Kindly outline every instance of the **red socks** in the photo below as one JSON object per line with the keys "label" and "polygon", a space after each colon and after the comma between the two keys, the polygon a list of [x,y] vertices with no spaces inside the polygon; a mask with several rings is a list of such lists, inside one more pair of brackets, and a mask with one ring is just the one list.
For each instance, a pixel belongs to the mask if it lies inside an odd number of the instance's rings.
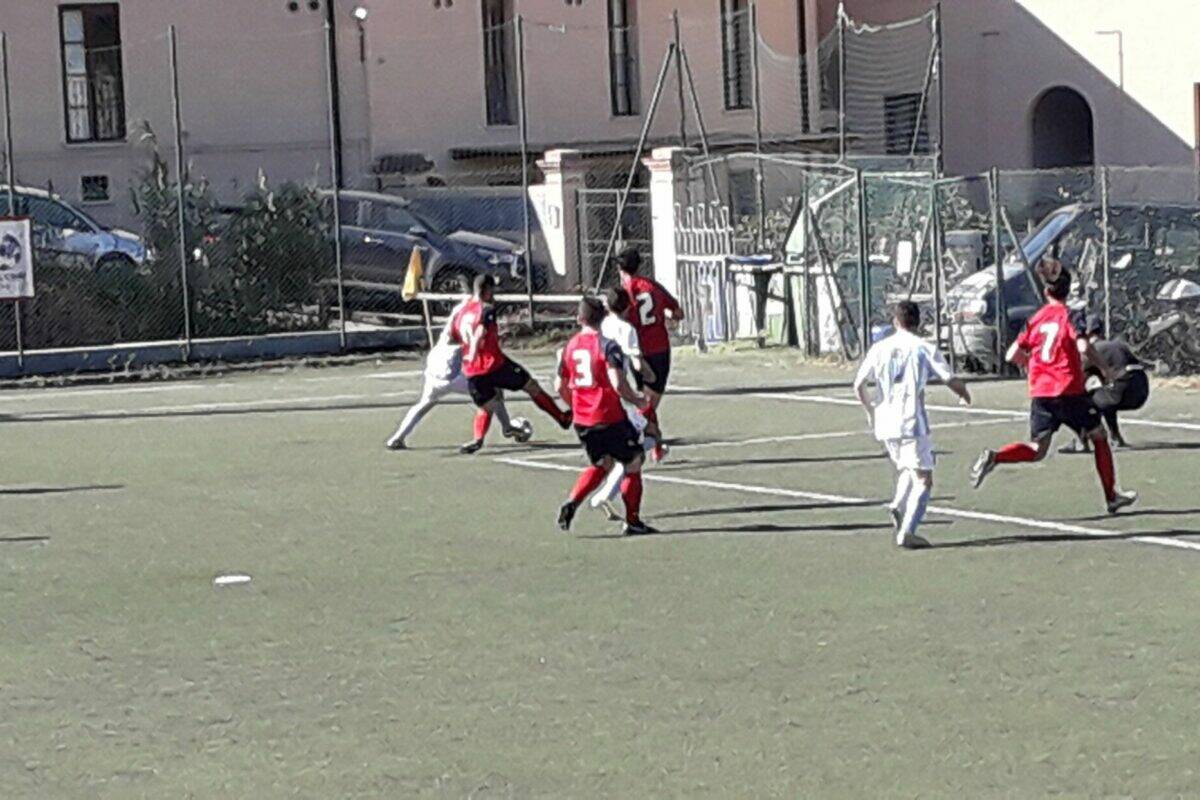
{"label": "red socks", "polygon": [[553,418],[561,425],[569,424],[570,420],[570,413],[561,409],[549,395],[543,392],[531,395],[531,398],[538,407]]}
{"label": "red socks", "polygon": [[577,506],[582,503],[584,499],[602,484],[607,473],[603,468],[595,466],[590,466],[581,472],[569,497],[570,501]]}
{"label": "red socks", "polygon": [[643,488],[642,475],[640,473],[628,474],[624,477],[621,486],[621,493],[625,506],[627,523],[633,523],[638,521],[640,517],[640,510]]}
{"label": "red socks", "polygon": [[662,438],[656,408],[650,405],[640,411],[644,417],[659,430],[660,436],[654,448],[653,453],[654,460],[661,461],[663,456]]}
{"label": "red socks", "polygon": [[1116,494],[1116,478],[1114,461],[1110,446],[1107,440],[1092,441],[1093,446],[1095,465],[1103,487],[1106,500],[1111,502]]}
{"label": "red socks", "polygon": [[1025,443],[1015,443],[1006,445],[996,452],[995,462],[998,464],[1007,464],[1027,462],[1034,462],[1037,458],[1037,449]]}
{"label": "red socks", "polygon": [[492,420],[492,413],[484,409],[479,409],[474,419],[474,439],[481,442],[486,436]]}

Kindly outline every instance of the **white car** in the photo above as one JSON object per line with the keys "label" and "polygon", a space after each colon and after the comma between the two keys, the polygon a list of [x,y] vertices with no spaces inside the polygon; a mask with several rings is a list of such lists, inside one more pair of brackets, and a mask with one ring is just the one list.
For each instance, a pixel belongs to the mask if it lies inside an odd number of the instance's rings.
{"label": "white car", "polygon": [[34,250],[40,260],[47,260],[62,266],[84,268],[93,270],[106,269],[136,268],[144,264],[149,256],[143,240],[134,233],[106,228],[82,211],[70,205],[57,196],[45,191],[26,187],[17,187],[15,191],[16,207],[14,215],[9,208],[9,194],[7,185],[0,185],[0,216],[29,216],[32,221]]}

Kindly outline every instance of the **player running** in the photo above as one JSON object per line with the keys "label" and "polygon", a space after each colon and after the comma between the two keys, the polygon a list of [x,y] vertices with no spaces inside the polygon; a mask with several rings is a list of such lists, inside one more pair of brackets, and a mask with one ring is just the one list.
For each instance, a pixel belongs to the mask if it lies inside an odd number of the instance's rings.
{"label": "player running", "polygon": [[[938,349],[919,337],[920,313],[918,306],[910,301],[903,301],[894,306],[893,321],[896,332],[873,345],[862,362],[854,383],[854,389],[865,410],[877,440],[883,443],[898,473],[895,495],[889,507],[895,527],[896,545],[908,549],[928,548],[931,544],[916,531],[925,513],[932,488],[935,458],[925,403],[925,389],[931,377],[936,376],[967,405],[972,401],[969,390],[961,380],[954,376]],[[877,387],[877,402],[871,398],[867,384],[873,382]]]}
{"label": "player running", "polygon": [[[604,338],[617,344],[623,355],[623,370],[630,381],[653,381],[655,376],[651,367],[642,357],[636,330],[625,318],[629,308],[628,296],[623,290],[611,289],[606,292],[605,301],[608,311],[600,327],[600,333]],[[592,508],[603,509],[611,522],[623,519],[614,506],[624,474],[624,466],[618,463],[610,471],[603,485],[591,497],[589,503]],[[659,444],[660,435],[656,426],[650,423],[637,406],[622,400],[628,419],[640,436],[643,450],[651,453]],[[663,448],[664,455],[667,449],[664,443]]]}
{"label": "player running", "polygon": [[621,400],[643,407],[647,399],[630,386],[623,370],[623,357],[618,346],[601,335],[600,328],[606,311],[596,298],[584,298],[580,303],[578,317],[581,329],[566,346],[559,368],[561,397],[571,408],[576,431],[591,463],[580,475],[568,499],[559,509],[558,524],[561,530],[569,530],[578,507],[588,495],[600,486],[608,472],[618,463],[624,466],[621,493],[625,507],[624,533],[628,535],[647,534],[657,532],[640,519],[643,453],[638,434],[629,420]]}
{"label": "player running", "polygon": [[[1093,401],[1103,418],[1114,443],[1119,448],[1129,447],[1119,428],[1118,412],[1143,408],[1150,396],[1150,383],[1144,366],[1125,342],[1102,339],[1103,322],[1097,315],[1090,315],[1086,321],[1086,336],[1107,367],[1117,372],[1119,376],[1110,384],[1104,384],[1090,393]],[[1090,449],[1086,440],[1076,440],[1059,449],[1064,453],[1081,453]],[[1100,371],[1098,364],[1088,363],[1087,375],[1099,375]]]}
{"label": "player running", "polygon": [[[464,300],[454,308],[436,343],[427,356],[420,399],[408,411],[399,426],[386,443],[387,449],[396,451],[407,449],[407,440],[423,418],[434,406],[452,394],[469,395],[468,380],[462,370],[462,348],[452,340],[452,321],[468,300]],[[501,392],[493,413],[501,425],[504,437],[526,443],[532,436],[532,425],[526,420],[519,418],[510,420]]]}
{"label": "player running", "polygon": [[1071,287],[1070,273],[1056,260],[1042,259],[1037,270],[1043,279],[1046,303],[1029,321],[1006,355],[1007,361],[1028,368],[1029,393],[1031,398],[1030,427],[1032,443],[1019,442],[1006,445],[997,451],[983,450],[970,472],[976,489],[997,465],[1041,461],[1049,451],[1054,433],[1064,425],[1092,443],[1096,468],[1103,488],[1108,512],[1112,514],[1136,502],[1137,493],[1118,491],[1113,456],[1098,410],[1086,391],[1081,352],[1100,369],[1106,384],[1116,376],[1092,345],[1078,336],[1065,303]]}
{"label": "player running", "polygon": [[[649,401],[643,412],[651,424],[659,425],[657,411],[666,390],[671,364],[671,348],[667,322],[668,317],[677,322],[684,320],[684,313],[678,301],[656,281],[638,274],[641,266],[641,255],[636,249],[630,248],[618,255],[617,262],[621,275],[622,286],[629,299],[629,320],[637,330],[642,357],[653,374],[653,380],[644,380],[641,387]],[[655,460],[661,460],[665,455],[661,437],[653,453]]]}
{"label": "player running", "polygon": [[492,305],[495,281],[491,275],[482,274],[475,278],[473,297],[461,306],[451,318],[451,340],[462,346],[463,372],[467,378],[469,394],[479,410],[475,418],[473,439],[459,447],[462,454],[472,454],[482,448],[493,414],[501,401],[501,390],[524,390],[537,406],[550,416],[565,430],[571,423],[571,413],[561,409],[521,365],[505,356],[501,349],[495,309]]}

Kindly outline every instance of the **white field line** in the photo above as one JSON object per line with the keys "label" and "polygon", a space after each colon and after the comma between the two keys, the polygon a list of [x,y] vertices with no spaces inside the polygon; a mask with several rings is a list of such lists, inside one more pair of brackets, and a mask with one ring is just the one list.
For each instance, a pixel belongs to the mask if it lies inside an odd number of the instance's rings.
{"label": "white field line", "polygon": [[[766,391],[733,395],[729,397],[753,397],[759,399],[767,399],[830,405],[859,406],[858,400],[824,395],[802,395],[785,392],[773,392]],[[934,411],[949,412],[980,416],[1000,417],[1018,420],[1027,418],[1027,412],[1014,410],[985,408],[981,407],[928,404],[927,409]],[[1193,431],[1200,431],[1200,423],[1176,421],[1164,421],[1131,417],[1122,417],[1121,424]],[[681,394],[694,393],[702,393],[709,390],[702,387],[681,386],[672,388]]]}
{"label": "white field line", "polygon": [[20,394],[14,393],[0,392],[0,403],[9,402],[31,401],[35,400],[43,402],[49,397],[56,399],[90,396],[157,393],[193,389],[198,390],[202,389],[227,388],[238,384],[227,382],[204,384],[191,382],[189,383],[167,383],[148,386],[123,386],[59,391],[52,388],[29,390],[19,390]]}
{"label": "white field line", "polygon": [[282,410],[319,411],[324,409],[289,408],[297,403],[336,402],[364,400],[394,399],[415,396],[419,394],[415,389],[391,392],[366,394],[318,395],[314,396],[255,400],[155,406],[132,409],[94,409],[66,410],[14,415],[6,421],[13,423],[30,422],[63,421],[67,422],[84,421],[93,418],[126,417],[137,417],[148,414],[169,415],[173,413],[184,413],[238,409],[264,408],[277,407]]}
{"label": "white field line", "polygon": [[[874,442],[872,434],[868,430],[856,430],[777,436],[707,442],[700,442],[692,444],[685,442],[671,445],[672,452],[678,451],[720,447],[727,448],[740,447],[787,442],[812,441],[854,438],[859,437],[867,438]],[[934,430],[941,429],[975,427],[1006,422],[1008,420],[993,420],[933,424],[929,427]],[[526,460],[551,460],[578,457],[581,451],[572,450],[526,456]]]}
{"label": "white field line", "polygon": [[[871,502],[869,498],[856,497],[735,483],[661,475],[651,472],[643,476],[645,481],[691,486],[718,490],[810,500],[851,505],[858,505]],[[1063,533],[1071,533],[1097,537],[1124,537],[1122,532],[1029,518],[959,509],[947,506],[930,506],[927,511],[932,514]],[[1200,551],[1200,542],[1183,541],[1172,538],[1148,535],[1118,540],[1174,547]],[[496,458],[495,461],[509,465],[535,469],[574,472],[575,467],[514,458]]]}

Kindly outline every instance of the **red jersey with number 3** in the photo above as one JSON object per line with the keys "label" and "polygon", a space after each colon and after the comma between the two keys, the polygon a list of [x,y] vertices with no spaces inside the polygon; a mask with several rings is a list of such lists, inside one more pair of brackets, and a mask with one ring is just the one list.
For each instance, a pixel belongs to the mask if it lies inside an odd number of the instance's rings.
{"label": "red jersey with number 3", "polygon": [[452,321],[451,330],[451,339],[461,345],[463,354],[463,374],[470,378],[488,374],[503,365],[507,359],[500,348],[498,326],[494,308],[476,299],[470,299],[459,309]]}
{"label": "red jersey with number 3", "polygon": [[1048,303],[1029,320],[1017,341],[1018,345],[1029,354],[1028,369],[1029,392],[1030,398],[1049,398],[1085,394],[1085,378],[1078,346],[1078,334],[1070,319],[1068,307],[1061,303]]}
{"label": "red jersey with number 3", "polygon": [[627,419],[620,397],[609,376],[609,366],[622,369],[623,355],[616,343],[603,337],[595,330],[585,329],[571,339],[564,350],[559,369],[560,377],[571,389],[573,421],[576,425],[585,426],[609,425],[619,423]]}
{"label": "red jersey with number 3", "polygon": [[640,347],[643,355],[652,355],[668,351],[670,347],[670,338],[666,323],[666,312],[670,311],[673,318],[679,320],[683,318],[682,310],[677,300],[654,280],[641,276],[622,273],[622,285],[630,300],[629,321],[638,332]]}

